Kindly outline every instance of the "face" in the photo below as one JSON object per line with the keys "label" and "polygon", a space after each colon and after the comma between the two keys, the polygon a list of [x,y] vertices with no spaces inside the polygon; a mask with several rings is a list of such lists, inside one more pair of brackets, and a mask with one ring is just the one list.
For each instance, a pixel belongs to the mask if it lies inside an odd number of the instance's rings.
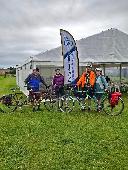
{"label": "face", "polygon": [[56,74],[60,74],[60,70],[56,70]]}
{"label": "face", "polygon": [[37,72],[35,68],[33,71],[34,76],[35,75],[37,75]]}
{"label": "face", "polygon": [[86,67],[87,72],[90,72],[91,71],[91,67]]}
{"label": "face", "polygon": [[100,71],[96,70],[96,74],[97,76],[101,74]]}

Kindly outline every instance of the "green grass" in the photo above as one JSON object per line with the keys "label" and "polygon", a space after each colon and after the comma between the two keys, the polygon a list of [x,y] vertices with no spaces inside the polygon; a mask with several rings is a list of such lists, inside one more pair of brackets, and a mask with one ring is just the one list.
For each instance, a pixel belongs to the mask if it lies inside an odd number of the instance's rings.
{"label": "green grass", "polygon": [[5,79],[4,76],[0,76],[0,96],[4,94],[8,94],[10,92],[10,88],[17,86],[16,85],[16,79],[15,81],[16,78],[12,76],[7,77],[9,76],[7,76]]}
{"label": "green grass", "polygon": [[[68,170],[98,170],[102,169],[109,170],[123,170],[128,169],[127,159],[128,155],[128,117],[127,98],[128,96],[124,96],[125,106],[124,112],[121,115],[113,117],[106,115],[103,113],[95,113],[77,112],[73,111],[72,113],[48,112],[45,109],[41,112],[33,112],[29,109],[24,112],[18,111],[12,114],[8,113],[1,113],[0,116],[0,170]],[[14,80],[5,79],[0,79],[0,81],[5,83],[7,85],[3,88],[8,87],[15,86]]]}

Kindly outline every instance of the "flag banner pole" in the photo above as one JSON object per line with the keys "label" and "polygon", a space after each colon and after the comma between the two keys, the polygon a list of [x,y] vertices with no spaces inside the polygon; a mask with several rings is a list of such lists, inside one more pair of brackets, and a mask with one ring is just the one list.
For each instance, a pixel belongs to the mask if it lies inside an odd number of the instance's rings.
{"label": "flag banner pole", "polygon": [[64,70],[64,84],[68,84],[66,85],[72,84],[76,84],[76,82],[79,76],[79,64],[78,53],[75,41],[73,37],[68,31],[61,29],[60,30],[61,39],[62,49],[63,62]]}

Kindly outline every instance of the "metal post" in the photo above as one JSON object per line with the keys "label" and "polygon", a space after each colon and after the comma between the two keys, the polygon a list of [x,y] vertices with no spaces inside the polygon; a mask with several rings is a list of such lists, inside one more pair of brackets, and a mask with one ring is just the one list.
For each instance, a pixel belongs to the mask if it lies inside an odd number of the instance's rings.
{"label": "metal post", "polygon": [[105,64],[103,64],[103,67],[104,77],[106,73],[105,72]]}
{"label": "metal post", "polygon": [[121,75],[122,71],[122,64],[120,62],[120,85],[121,83],[122,73]]}

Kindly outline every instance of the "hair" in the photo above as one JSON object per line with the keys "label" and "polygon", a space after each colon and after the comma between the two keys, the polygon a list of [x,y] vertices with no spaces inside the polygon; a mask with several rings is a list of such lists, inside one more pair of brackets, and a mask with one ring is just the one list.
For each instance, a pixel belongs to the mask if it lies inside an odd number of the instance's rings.
{"label": "hair", "polygon": [[59,70],[60,72],[60,68],[56,68],[55,71]]}
{"label": "hair", "polygon": [[39,68],[36,68],[36,71],[39,72]]}

